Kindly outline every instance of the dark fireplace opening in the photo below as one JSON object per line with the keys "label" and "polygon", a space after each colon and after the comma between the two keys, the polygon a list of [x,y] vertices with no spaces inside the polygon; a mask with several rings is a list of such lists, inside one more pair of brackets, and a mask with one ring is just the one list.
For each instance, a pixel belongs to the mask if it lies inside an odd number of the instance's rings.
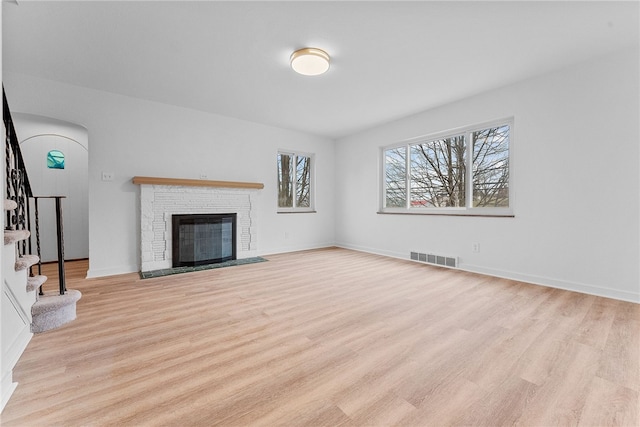
{"label": "dark fireplace opening", "polygon": [[236,259],[236,213],[226,213],[224,214],[202,214],[172,215],[172,267],[207,265]]}

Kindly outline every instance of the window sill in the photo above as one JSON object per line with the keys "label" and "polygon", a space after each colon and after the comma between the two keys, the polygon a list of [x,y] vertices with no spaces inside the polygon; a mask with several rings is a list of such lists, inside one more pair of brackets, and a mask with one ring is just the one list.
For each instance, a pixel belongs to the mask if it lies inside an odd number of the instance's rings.
{"label": "window sill", "polygon": [[516,216],[511,212],[507,212],[501,213],[495,212],[461,211],[452,211],[450,210],[442,212],[432,211],[421,211],[395,210],[393,211],[378,211],[377,214],[388,215],[419,215],[442,216],[478,217],[484,217],[507,218],[513,218]]}
{"label": "window sill", "polygon": [[277,211],[277,214],[297,214],[312,213],[316,213],[316,211],[314,210],[293,210],[289,211]]}

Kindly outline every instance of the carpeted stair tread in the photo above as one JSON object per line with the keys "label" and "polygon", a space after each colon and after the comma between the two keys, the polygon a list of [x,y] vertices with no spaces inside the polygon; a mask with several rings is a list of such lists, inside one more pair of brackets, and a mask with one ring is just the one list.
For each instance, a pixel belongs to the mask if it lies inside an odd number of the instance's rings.
{"label": "carpeted stair tread", "polygon": [[27,282],[27,292],[30,292],[39,288],[48,280],[47,276],[41,275],[35,275],[37,276],[28,277]]}
{"label": "carpeted stair tread", "polygon": [[20,230],[4,230],[4,244],[7,245],[20,241],[28,239],[30,235],[30,231],[25,229]]}
{"label": "carpeted stair tread", "polygon": [[67,290],[64,295],[59,295],[59,291],[53,291],[45,292],[45,294],[40,296],[38,300],[32,307],[32,315],[35,315],[50,311],[56,310],[63,306],[76,303],[81,297],[81,292],[77,290]]}
{"label": "carpeted stair tread", "polygon": [[28,254],[22,256],[18,258],[15,264],[15,269],[16,271],[25,270],[33,265],[37,264],[39,261],[39,257],[36,255],[32,255]]}
{"label": "carpeted stair tread", "polygon": [[17,203],[14,201],[9,199],[5,199],[4,202],[4,210],[6,211],[13,210],[17,208]]}
{"label": "carpeted stair tread", "polygon": [[31,332],[36,333],[43,332],[60,327],[76,318],[76,303],[81,297],[81,293],[76,290],[69,290],[63,295],[59,295],[58,292],[48,292],[41,296],[31,308],[32,317]]}

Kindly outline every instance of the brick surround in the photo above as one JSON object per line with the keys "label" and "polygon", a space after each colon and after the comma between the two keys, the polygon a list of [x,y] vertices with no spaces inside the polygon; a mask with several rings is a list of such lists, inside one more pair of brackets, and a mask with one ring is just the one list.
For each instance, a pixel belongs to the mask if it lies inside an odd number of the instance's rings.
{"label": "brick surround", "polygon": [[241,259],[256,256],[257,252],[256,204],[255,200],[258,190],[250,188],[226,188],[180,185],[153,185],[141,184],[140,189],[141,199],[141,271],[148,271],[172,267],[171,240],[171,215],[176,214],[219,213],[237,213],[237,234],[236,238],[237,252],[237,258]]}

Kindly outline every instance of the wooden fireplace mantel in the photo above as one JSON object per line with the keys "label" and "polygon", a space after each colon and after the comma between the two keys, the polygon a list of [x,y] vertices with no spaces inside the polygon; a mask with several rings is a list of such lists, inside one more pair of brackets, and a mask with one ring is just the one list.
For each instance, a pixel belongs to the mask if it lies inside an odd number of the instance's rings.
{"label": "wooden fireplace mantel", "polygon": [[252,189],[263,189],[265,184],[261,183],[244,182],[226,181],[217,181],[213,180],[191,179],[168,178],[136,176],[132,178],[133,184],[161,185],[174,186],[195,186],[231,188]]}

